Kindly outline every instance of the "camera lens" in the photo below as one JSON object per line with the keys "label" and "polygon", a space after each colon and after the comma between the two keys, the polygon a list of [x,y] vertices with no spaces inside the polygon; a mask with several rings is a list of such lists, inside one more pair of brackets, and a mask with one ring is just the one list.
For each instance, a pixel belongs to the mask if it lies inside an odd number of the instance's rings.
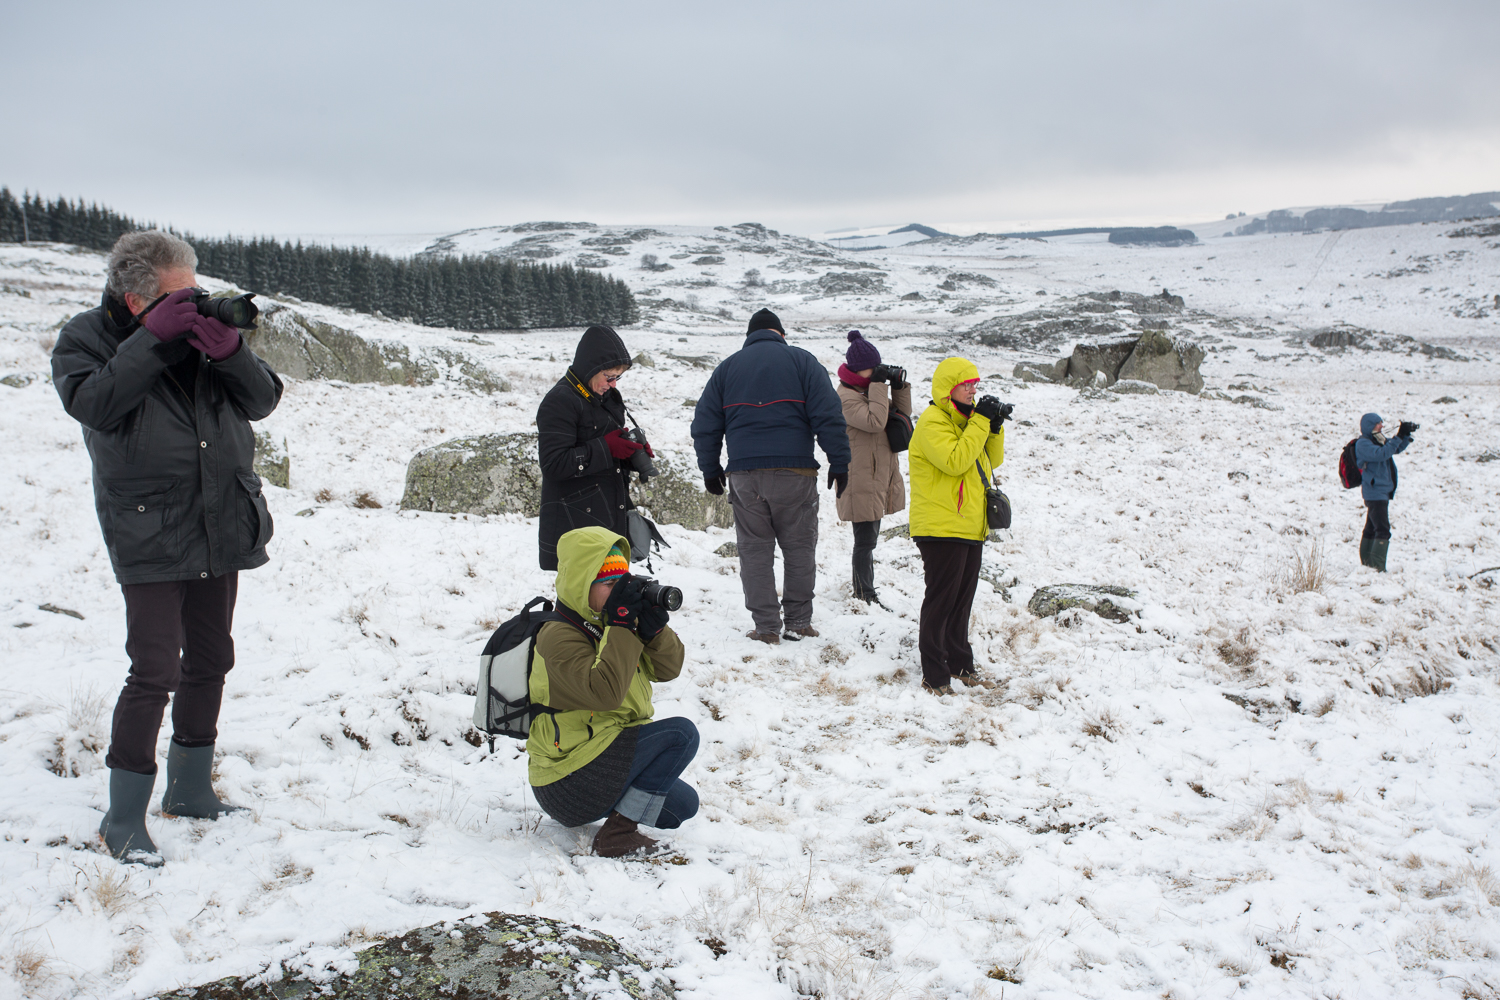
{"label": "camera lens", "polygon": [[665,586],[653,580],[645,580],[642,590],[642,598],[646,604],[656,606],[671,612],[675,612],[681,607],[683,598],[681,590],[675,587]]}
{"label": "camera lens", "polygon": [[251,301],[256,293],[246,293],[230,298],[213,298],[205,291],[201,291],[193,298],[199,315],[213,318],[227,325],[242,329],[252,327],[259,313],[258,307]]}

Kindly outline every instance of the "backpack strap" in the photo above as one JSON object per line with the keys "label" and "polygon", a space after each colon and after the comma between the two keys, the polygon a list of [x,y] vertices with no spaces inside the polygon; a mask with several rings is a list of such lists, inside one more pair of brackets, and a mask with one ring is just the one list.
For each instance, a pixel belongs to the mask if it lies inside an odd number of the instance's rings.
{"label": "backpack strap", "polygon": [[559,601],[552,610],[542,618],[546,621],[557,621],[564,622],[572,626],[585,635],[596,648],[602,637],[602,627],[585,620]]}

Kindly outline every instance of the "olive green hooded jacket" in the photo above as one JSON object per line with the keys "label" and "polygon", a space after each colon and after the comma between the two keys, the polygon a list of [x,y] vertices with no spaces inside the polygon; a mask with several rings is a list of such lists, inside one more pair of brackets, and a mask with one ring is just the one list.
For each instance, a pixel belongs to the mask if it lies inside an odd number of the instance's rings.
{"label": "olive green hooded jacket", "polygon": [[[534,786],[546,786],[586,766],[610,746],[622,730],[652,720],[652,683],[677,678],[684,662],[684,646],[669,626],[645,645],[630,629],[606,625],[597,647],[575,625],[550,621],[538,631],[530,681],[531,702],[558,710],[555,714],[539,714],[534,720],[526,746],[529,757],[529,783]],[[569,531],[558,539],[557,599],[566,609],[598,626],[602,618],[588,606],[588,593],[611,547],[618,543],[629,559],[629,541],[607,528],[592,526]]]}

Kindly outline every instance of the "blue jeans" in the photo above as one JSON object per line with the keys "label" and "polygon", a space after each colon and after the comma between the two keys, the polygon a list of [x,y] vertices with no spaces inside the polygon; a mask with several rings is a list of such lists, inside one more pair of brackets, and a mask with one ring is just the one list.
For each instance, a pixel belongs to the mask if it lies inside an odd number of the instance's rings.
{"label": "blue jeans", "polygon": [[697,753],[700,734],[689,719],[677,717],[643,724],[638,729],[636,748],[625,790],[613,809],[626,818],[656,828],[673,829],[696,814],[700,803],[696,790],[678,778]]}

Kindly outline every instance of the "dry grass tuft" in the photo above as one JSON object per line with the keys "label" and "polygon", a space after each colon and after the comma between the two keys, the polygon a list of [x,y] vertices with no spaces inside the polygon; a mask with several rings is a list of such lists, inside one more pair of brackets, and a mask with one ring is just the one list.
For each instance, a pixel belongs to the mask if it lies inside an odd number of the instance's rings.
{"label": "dry grass tuft", "polygon": [[325,487],[319,490],[315,493],[314,498],[317,502],[326,504],[331,502],[335,499],[335,495],[330,489]]}
{"label": "dry grass tuft", "polygon": [[49,960],[45,953],[33,946],[26,946],[15,952],[8,963],[13,978],[32,990],[39,990],[55,978],[49,967]]}
{"label": "dry grass tuft", "polygon": [[838,684],[832,680],[829,674],[825,672],[813,686],[813,690],[819,695],[835,698],[841,705],[850,705],[858,699],[859,693],[856,689],[846,685]]}
{"label": "dry grass tuft", "polygon": [[113,917],[125,912],[136,902],[136,896],[130,884],[130,875],[120,873],[119,866],[112,863],[90,872],[79,868],[86,880],[88,893],[106,915]]}
{"label": "dry grass tuft", "polygon": [[1321,539],[1313,542],[1305,552],[1299,549],[1293,550],[1287,563],[1278,574],[1278,583],[1282,589],[1291,594],[1306,592],[1321,593],[1327,582],[1327,574],[1323,548]]}
{"label": "dry grass tuft", "polygon": [[1120,721],[1106,708],[1085,721],[1082,728],[1084,733],[1089,736],[1100,738],[1113,742],[1121,730]]}
{"label": "dry grass tuft", "polygon": [[1330,713],[1334,708],[1336,704],[1336,698],[1332,693],[1318,702],[1312,709],[1312,714],[1317,717],[1323,717]]}
{"label": "dry grass tuft", "polygon": [[1216,652],[1224,663],[1239,670],[1246,675],[1253,673],[1260,651],[1260,647],[1253,637],[1250,628],[1246,626],[1238,631],[1235,635],[1220,642],[1216,648]]}
{"label": "dry grass tuft", "polygon": [[350,503],[351,506],[362,509],[382,509],[383,505],[368,491],[361,491]]}

